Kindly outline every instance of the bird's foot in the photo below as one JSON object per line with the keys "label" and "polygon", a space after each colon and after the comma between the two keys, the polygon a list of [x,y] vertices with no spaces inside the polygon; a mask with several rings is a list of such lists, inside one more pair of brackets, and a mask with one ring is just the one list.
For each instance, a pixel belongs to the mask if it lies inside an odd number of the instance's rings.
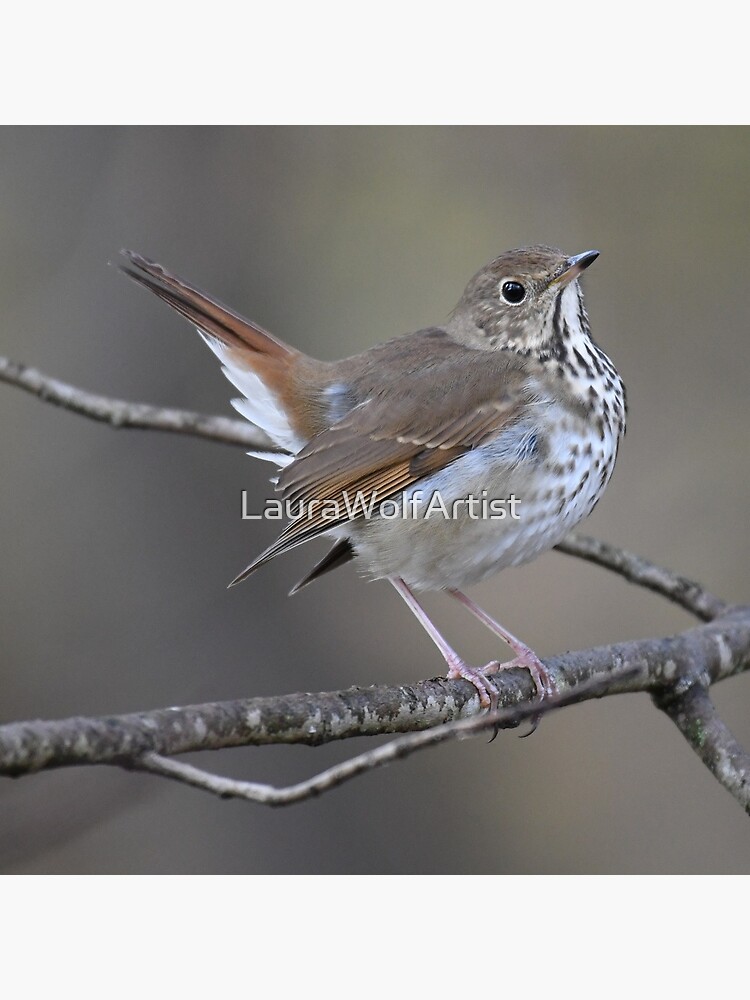
{"label": "bird's foot", "polygon": [[[486,674],[493,674],[503,670],[521,667],[528,670],[535,686],[537,695],[540,702],[546,697],[554,694],[557,689],[548,671],[537,655],[529,647],[523,647],[515,658],[509,661],[487,665],[482,671]],[[523,734],[521,738],[526,738],[536,731],[541,719],[541,714],[536,714],[530,718],[530,730]]]}
{"label": "bird's foot", "polygon": [[498,698],[497,691],[493,684],[487,680],[487,675],[496,664],[491,663],[481,668],[475,668],[468,665],[458,657],[450,657],[447,679],[463,679],[469,681],[477,690],[481,706],[489,711],[495,711],[498,706]]}
{"label": "bird's foot", "polygon": [[528,670],[534,683],[539,701],[556,692],[556,687],[547,669],[537,655],[530,648],[526,647],[518,651],[518,655],[514,659],[500,663],[496,661],[487,665],[482,671],[484,674],[491,675],[507,669],[524,668]]}

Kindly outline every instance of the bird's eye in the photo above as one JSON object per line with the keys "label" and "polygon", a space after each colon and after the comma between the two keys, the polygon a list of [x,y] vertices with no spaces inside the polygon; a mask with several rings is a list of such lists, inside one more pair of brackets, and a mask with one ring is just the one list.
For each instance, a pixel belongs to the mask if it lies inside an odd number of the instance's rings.
{"label": "bird's eye", "polygon": [[518,304],[526,297],[526,289],[521,283],[514,281],[507,281],[503,283],[501,290],[502,297],[510,304]]}

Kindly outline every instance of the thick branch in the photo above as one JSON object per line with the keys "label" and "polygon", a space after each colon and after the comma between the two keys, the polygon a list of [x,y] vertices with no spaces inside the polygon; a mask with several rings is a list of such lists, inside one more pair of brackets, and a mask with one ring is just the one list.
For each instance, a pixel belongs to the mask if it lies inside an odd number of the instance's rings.
{"label": "thick branch", "polygon": [[[547,699],[542,704],[526,703],[465,719],[458,719],[428,730],[405,734],[333,766],[309,779],[290,786],[279,788],[267,784],[230,779],[157,754],[146,754],[131,765],[133,769],[141,770],[184,783],[224,798],[238,798],[270,806],[281,806],[298,802],[332,789],[359,775],[404,758],[426,747],[449,741],[467,738],[498,729],[515,727],[526,721],[536,720],[542,715],[578,701],[605,695],[610,678],[586,682],[580,687]],[[620,681],[627,679],[628,670],[619,673]]]}
{"label": "thick branch", "polygon": [[[0,773],[14,775],[67,765],[121,763],[152,754],[171,756],[192,751],[281,743],[319,744],[358,736],[401,733],[429,727],[479,712],[477,692],[467,681],[438,679],[403,687],[352,688],[337,692],[251,699],[158,710],[120,716],[11,723],[0,727]],[[750,608],[738,608],[715,621],[668,638],[646,639],[571,653],[549,659],[545,664],[561,695],[581,688],[581,697],[591,697],[581,685],[593,680],[604,683],[595,696],[641,691],[655,693],[667,688],[679,694],[699,680],[710,684],[744,670],[750,665]],[[527,670],[512,668],[493,677],[501,708],[533,703],[534,689]]]}

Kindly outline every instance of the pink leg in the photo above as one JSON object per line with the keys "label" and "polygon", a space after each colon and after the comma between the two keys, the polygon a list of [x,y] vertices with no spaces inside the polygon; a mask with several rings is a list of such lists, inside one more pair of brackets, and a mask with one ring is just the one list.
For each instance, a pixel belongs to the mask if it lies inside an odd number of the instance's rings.
{"label": "pink leg", "polygon": [[447,592],[461,603],[480,621],[494,633],[504,640],[513,650],[517,654],[515,659],[501,664],[489,665],[485,669],[485,673],[494,673],[498,670],[522,666],[528,669],[535,684],[540,700],[555,690],[554,685],[544,665],[532,650],[492,618],[480,607],[468,597],[455,589],[449,589]]}
{"label": "pink leg", "polygon": [[[481,705],[493,711],[497,706],[497,693],[494,687],[486,678],[483,672],[466,664],[447,642],[428,617],[425,611],[408,586],[401,578],[391,577],[390,581],[401,596],[440,651],[448,665],[448,678],[462,678],[473,684],[478,692]],[[488,667],[498,666],[489,663]]]}

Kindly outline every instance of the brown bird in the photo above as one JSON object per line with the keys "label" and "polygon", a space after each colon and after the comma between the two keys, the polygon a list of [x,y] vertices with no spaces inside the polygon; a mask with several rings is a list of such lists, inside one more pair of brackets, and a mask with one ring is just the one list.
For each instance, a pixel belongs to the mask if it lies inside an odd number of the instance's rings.
{"label": "brown bird", "polygon": [[[278,538],[232,582],[237,583],[272,558],[320,535],[333,536],[336,544],[291,593],[356,556],[371,577],[389,579],[443,654],[450,678],[462,677],[473,683],[485,708],[496,705],[496,691],[486,677],[504,667],[528,667],[541,699],[553,686],[538,656],[457,589],[482,580],[504,568],[524,563],[554,546],[596,505],[612,473],[626,417],[625,388],[612,362],[592,339],[578,278],[599,255],[593,250],[572,256],[542,245],[504,252],[472,277],[447,324],[399,337],[357,355],[331,363],[310,358],[146,258],[125,250],[129,265],[122,269],[192,322],[222,364],[224,373],[243,395],[232,405],[274,442],[280,451],[250,453],[275,462],[280,470],[275,486],[294,514]],[[513,648],[516,658],[475,669],[464,662],[432,623],[412,591],[445,590]]]}

